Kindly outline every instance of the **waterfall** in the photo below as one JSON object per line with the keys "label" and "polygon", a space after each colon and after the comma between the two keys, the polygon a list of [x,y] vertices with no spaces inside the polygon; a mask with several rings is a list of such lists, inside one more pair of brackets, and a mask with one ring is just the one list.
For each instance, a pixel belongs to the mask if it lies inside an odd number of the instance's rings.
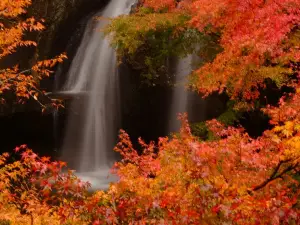
{"label": "waterfall", "polygon": [[[107,177],[110,169],[112,165],[117,158],[113,150],[119,127],[119,110],[118,95],[119,91],[118,82],[118,71],[116,63],[116,56],[114,50],[109,46],[109,41],[103,38],[103,34],[99,30],[107,24],[108,20],[103,19],[96,21],[93,17],[88,23],[83,37],[81,43],[73,60],[65,83],[60,93],[62,95],[72,96],[71,102],[68,115],[68,122],[65,131],[65,136],[62,148],[62,160],[67,161],[71,169],[75,169],[79,177],[92,183],[95,188],[107,188],[110,181]],[[104,10],[95,16],[105,17],[115,17],[124,14],[128,14],[135,0],[111,0]]]}
{"label": "waterfall", "polygon": [[180,59],[177,60],[177,64],[175,68],[174,74],[175,76],[175,81],[174,79],[175,85],[173,91],[172,97],[169,117],[168,132],[178,132],[180,128],[180,122],[177,117],[178,117],[178,113],[183,113],[188,111],[188,104],[189,94],[188,90],[185,89],[187,75],[189,75],[192,71],[192,65],[193,55],[189,55],[184,58]]}

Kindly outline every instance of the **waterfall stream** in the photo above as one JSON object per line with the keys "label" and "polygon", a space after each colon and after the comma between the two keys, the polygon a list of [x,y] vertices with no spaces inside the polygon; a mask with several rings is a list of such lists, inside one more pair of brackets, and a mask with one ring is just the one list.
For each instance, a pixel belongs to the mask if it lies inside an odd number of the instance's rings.
{"label": "waterfall stream", "polygon": [[191,73],[192,69],[192,65],[193,55],[189,55],[184,58],[180,59],[177,60],[177,64],[174,72],[175,78],[174,80],[175,84],[173,91],[169,116],[168,132],[178,132],[180,128],[180,122],[177,117],[178,117],[178,113],[183,113],[188,111],[188,106],[189,92],[190,91],[186,90],[185,86],[187,82],[186,77]]}
{"label": "waterfall stream", "polygon": [[[87,180],[92,184],[94,188],[107,188],[109,183],[113,178],[108,178],[110,168],[117,158],[113,150],[119,127],[119,108],[118,97],[119,93],[118,80],[118,69],[116,63],[116,56],[114,51],[110,46],[108,40],[103,38],[103,34],[99,30],[107,24],[108,20],[104,19],[96,20],[93,16],[88,23],[81,43],[73,60],[65,83],[60,93],[62,95],[68,95],[72,96],[72,101],[69,110],[68,121],[62,148],[62,160],[67,161],[71,169],[75,169],[78,176],[83,180]],[[115,17],[122,14],[128,14],[135,0],[111,0],[103,11],[94,15],[104,17]]]}

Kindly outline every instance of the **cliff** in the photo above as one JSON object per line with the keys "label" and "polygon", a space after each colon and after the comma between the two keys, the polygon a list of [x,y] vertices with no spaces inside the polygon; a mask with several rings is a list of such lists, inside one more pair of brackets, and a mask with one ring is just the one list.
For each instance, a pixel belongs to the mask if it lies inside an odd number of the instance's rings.
{"label": "cliff", "polygon": [[42,59],[51,57],[64,51],[69,40],[74,33],[78,28],[79,22],[87,15],[93,12],[100,10],[109,0],[33,0],[32,7],[28,9],[28,14],[37,18],[41,18],[45,19],[46,30],[37,36],[36,39],[38,43],[38,47],[36,51],[35,58]]}

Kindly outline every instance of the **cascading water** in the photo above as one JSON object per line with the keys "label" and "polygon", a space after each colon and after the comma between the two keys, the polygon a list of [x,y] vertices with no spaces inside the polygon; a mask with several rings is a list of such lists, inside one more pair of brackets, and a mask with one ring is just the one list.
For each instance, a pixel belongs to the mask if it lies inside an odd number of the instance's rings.
{"label": "cascading water", "polygon": [[178,132],[180,127],[180,122],[177,117],[178,117],[178,113],[183,113],[188,111],[188,106],[189,92],[188,92],[185,87],[187,74],[188,76],[192,71],[192,65],[193,55],[189,55],[182,59],[178,59],[178,62],[175,69],[175,81],[174,79],[175,85],[173,91],[171,103],[170,114],[169,118],[170,118],[168,126],[168,132]]}
{"label": "cascading water", "polygon": [[[109,41],[103,38],[103,34],[99,30],[107,24],[107,20],[103,20],[95,21],[94,16],[89,22],[85,31],[82,41],[69,70],[68,77],[60,93],[62,95],[70,95],[72,98],[64,142],[62,148],[62,159],[68,162],[70,167],[75,169],[79,177],[83,179],[91,182],[94,187],[99,188],[106,188],[111,180],[107,178],[111,166],[117,159],[112,150],[114,145],[117,134],[119,120],[118,95],[119,91],[118,82],[118,72],[116,62],[116,56],[114,50],[109,46]],[[100,13],[95,16],[108,17],[115,17],[122,14],[128,14],[135,0],[111,0],[107,7]]]}

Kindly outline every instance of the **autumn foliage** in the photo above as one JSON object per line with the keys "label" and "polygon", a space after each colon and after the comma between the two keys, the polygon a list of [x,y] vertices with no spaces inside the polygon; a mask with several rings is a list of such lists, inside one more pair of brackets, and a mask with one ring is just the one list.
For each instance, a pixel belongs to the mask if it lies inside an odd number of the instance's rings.
{"label": "autumn foliage", "polygon": [[[19,65],[16,65],[11,68],[0,68],[0,94],[2,95],[10,91],[12,91],[17,97],[18,103],[23,103],[29,99],[33,99],[39,104],[42,109],[46,109],[46,104],[57,107],[62,105],[57,101],[46,98],[45,102],[45,93],[39,89],[39,81],[43,78],[48,76],[52,73],[51,69],[58,63],[60,63],[67,57],[63,54],[62,54],[54,59],[41,61],[37,63],[30,68],[20,70]],[[37,32],[41,31],[45,28],[42,24],[43,21],[38,21],[33,18],[23,18],[22,15],[26,12],[25,8],[31,5],[31,0],[21,0],[15,1],[5,0],[1,0],[0,5],[0,60],[2,60],[6,57],[13,54],[22,47],[32,46],[36,46],[36,41],[27,40],[25,37],[27,32]],[[2,97],[2,102],[6,102],[5,101]]]}
{"label": "autumn foliage", "polygon": [[[300,218],[298,201],[299,195],[299,183],[295,177],[299,170],[299,145],[298,138],[299,133],[294,123],[296,118],[292,116],[283,126],[277,126],[272,130],[266,131],[263,136],[256,139],[252,138],[240,128],[225,127],[215,120],[206,122],[217,138],[215,141],[201,142],[195,137],[191,135],[186,116],[181,117],[183,124],[179,136],[173,136],[171,140],[161,138],[157,146],[141,143],[144,148],[144,153],[140,157],[132,146],[126,133],[121,132],[121,141],[115,149],[123,154],[123,161],[116,164],[121,181],[111,187],[117,197],[122,200],[119,206],[122,221],[131,221],[158,224],[159,222],[181,224],[220,224],[224,223],[235,224],[298,224]],[[292,127],[290,131],[287,131],[286,125]],[[274,113],[273,109],[269,109],[270,114]]]}
{"label": "autumn foliage", "polygon": [[[195,30],[204,35],[215,35],[220,38],[213,44],[220,46],[221,50],[213,59],[194,71],[190,78],[190,86],[196,91],[206,96],[215,92],[225,93],[238,103],[237,108],[251,109],[255,101],[261,97],[261,89],[266,87],[265,81],[269,79],[279,88],[290,85],[291,81],[297,73],[294,67],[299,60],[299,25],[300,21],[299,0],[272,0],[268,1],[260,0],[245,1],[241,0],[184,0],[180,1],[172,0],[144,0],[144,7],[134,15],[127,18],[132,18],[136,15],[140,17],[140,25],[136,25],[128,21],[137,32],[144,33],[149,31],[141,30],[140,26],[149,24],[153,32],[161,29],[161,20],[177,26],[169,36],[169,40],[176,38],[180,32],[185,29]],[[185,24],[176,25],[174,21],[170,20],[170,15],[177,19],[178,14],[186,16]],[[202,40],[198,45],[202,46],[197,54],[201,56],[206,50]],[[110,32],[115,36],[115,40],[119,38],[117,33],[122,29],[117,27]],[[164,18],[159,21],[143,21],[143,18]],[[130,42],[122,41],[118,48],[124,48]],[[120,22],[125,19],[121,17],[120,19],[116,19],[114,23]],[[133,32],[127,32],[126,36],[131,36]],[[149,12],[141,16],[139,12]],[[145,45],[149,44],[145,38]]]}
{"label": "autumn foliage", "polygon": [[40,157],[25,145],[23,145],[14,149],[14,151],[20,156],[20,160],[9,163],[6,161],[11,160],[11,155],[7,153],[2,154],[0,158],[0,199],[2,199],[0,206],[14,205],[21,213],[32,216],[32,225],[35,217],[47,213],[56,213],[59,217],[61,221],[72,220],[73,214],[85,199],[87,188],[89,187],[89,183],[84,183],[77,178],[72,171],[63,171],[63,169],[66,165],[66,163],[58,161],[50,161],[50,158],[46,157]]}
{"label": "autumn foliage", "polygon": [[[290,76],[294,73],[292,63],[299,62],[299,43],[300,3],[298,0],[244,1],[235,0],[221,1],[194,1],[189,7],[193,17],[189,23],[201,31],[208,32],[212,32],[217,29],[222,33],[220,43],[224,50],[215,59],[212,63],[207,64],[195,72],[198,77],[198,81],[194,86],[200,91],[208,94],[217,91],[221,92],[226,89],[232,98],[240,98],[247,101],[259,98],[259,88],[264,87],[264,80],[268,78],[272,79],[279,87],[288,83]],[[296,38],[296,43],[290,40]]]}
{"label": "autumn foliage", "polygon": [[[278,104],[260,109],[270,118],[270,128],[257,138],[252,137],[240,126],[227,126],[214,119],[205,122],[214,139],[204,140],[192,135],[187,114],[179,115],[182,125],[180,132],[170,137],[159,138],[158,143],[152,142],[148,144],[139,138],[142,154],[134,148],[129,136],[125,131],[121,130],[119,136],[120,140],[114,149],[122,156],[122,160],[115,163],[113,170],[120,178],[118,182],[112,183],[107,191],[98,191],[93,194],[87,194],[89,184],[80,181],[72,171],[63,170],[65,163],[53,161],[46,157],[41,158],[24,145],[15,149],[15,153],[0,155],[0,210],[12,207],[31,218],[31,224],[43,212],[59,224],[197,224],[220,224],[263,225],[300,224],[300,205],[299,201],[300,179],[300,117],[299,46],[300,2],[296,0],[211,0],[143,0],[144,7],[152,9],[151,16],[147,16],[149,30],[144,23],[137,27],[131,27],[130,32],[145,37],[140,33],[154,29],[166,15],[165,26],[158,27],[169,29],[172,15],[187,14],[184,26],[209,35],[217,34],[222,51],[213,59],[194,71],[191,87],[202,93],[225,92],[240,104],[244,103],[252,107],[254,101],[258,99],[267,79],[271,79],[277,87],[288,86],[293,91],[282,95]],[[23,12],[23,7],[29,5],[30,1],[17,1],[12,8],[11,1],[1,1],[0,6],[0,15],[13,18]],[[61,57],[56,60],[43,62],[32,68],[36,71],[43,66],[53,66]],[[4,49],[14,49],[14,41],[6,42]],[[17,68],[10,74],[15,80],[18,73]],[[5,79],[10,80],[6,69],[1,76]],[[127,36],[122,33],[119,38],[126,42]],[[12,17],[7,14],[9,7],[11,7]],[[181,28],[183,20],[176,20]],[[129,16],[138,19],[141,14]],[[35,22],[31,22],[33,28],[39,25]],[[22,36],[18,36],[19,43],[23,42]],[[118,25],[118,20],[112,23]],[[19,156],[18,160],[11,160]]]}
{"label": "autumn foliage", "polygon": [[159,10],[166,9],[170,10],[174,9],[177,3],[176,1],[172,0],[145,0],[143,4],[145,7],[149,7],[154,9],[155,10]]}

